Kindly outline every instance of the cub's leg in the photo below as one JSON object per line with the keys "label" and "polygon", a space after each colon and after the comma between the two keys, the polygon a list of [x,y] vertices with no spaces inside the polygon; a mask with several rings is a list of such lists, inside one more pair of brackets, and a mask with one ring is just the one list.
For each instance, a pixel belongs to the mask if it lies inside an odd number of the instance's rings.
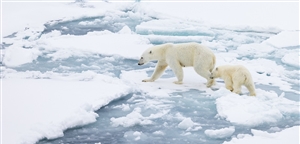
{"label": "cub's leg", "polygon": [[230,90],[232,93],[233,89],[233,83],[231,78],[228,78],[224,79],[226,89]]}
{"label": "cub's leg", "polygon": [[242,82],[240,78],[244,78],[242,77],[238,77],[233,75],[232,81],[233,83],[233,92],[237,94],[240,94],[241,92],[241,87],[243,83],[243,80]]}
{"label": "cub's leg", "polygon": [[245,85],[248,90],[250,94],[250,96],[256,96],[255,87],[253,83],[251,84],[245,84]]}

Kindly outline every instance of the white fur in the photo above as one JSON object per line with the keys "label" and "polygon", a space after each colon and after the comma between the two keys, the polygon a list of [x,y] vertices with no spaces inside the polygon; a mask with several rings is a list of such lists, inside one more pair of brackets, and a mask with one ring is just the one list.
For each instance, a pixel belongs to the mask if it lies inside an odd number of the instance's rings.
{"label": "white fur", "polygon": [[197,43],[190,43],[174,44],[169,43],[155,46],[149,48],[143,53],[139,62],[139,66],[150,61],[158,60],[156,68],[150,79],[143,80],[143,82],[152,82],[159,78],[162,74],[168,65],[172,69],[176,76],[178,81],[173,82],[177,84],[181,84],[183,79],[183,72],[182,67],[186,67],[193,66],[196,72],[203,77],[207,79],[207,87],[211,87],[214,83],[214,79],[210,79],[210,74],[214,68],[216,59],[214,53],[208,48],[204,46]]}
{"label": "white fur", "polygon": [[211,78],[217,78],[219,77],[223,79],[225,83],[226,88],[231,91],[235,93],[240,94],[241,92],[241,86],[244,85],[249,90],[250,94],[250,96],[254,96],[256,95],[255,88],[252,78],[251,74],[250,73],[244,66],[240,65],[222,65],[224,66],[219,66],[215,69],[213,71],[211,75]]}

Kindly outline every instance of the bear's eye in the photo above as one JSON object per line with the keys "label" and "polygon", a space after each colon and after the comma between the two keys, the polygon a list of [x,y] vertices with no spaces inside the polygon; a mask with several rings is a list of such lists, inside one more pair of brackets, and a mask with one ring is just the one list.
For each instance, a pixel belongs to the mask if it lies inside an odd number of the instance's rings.
{"label": "bear's eye", "polygon": [[143,57],[140,58],[143,59]]}
{"label": "bear's eye", "polygon": [[148,52],[151,54],[152,54],[152,51]]}
{"label": "bear's eye", "polygon": [[218,67],[215,69],[218,70]]}

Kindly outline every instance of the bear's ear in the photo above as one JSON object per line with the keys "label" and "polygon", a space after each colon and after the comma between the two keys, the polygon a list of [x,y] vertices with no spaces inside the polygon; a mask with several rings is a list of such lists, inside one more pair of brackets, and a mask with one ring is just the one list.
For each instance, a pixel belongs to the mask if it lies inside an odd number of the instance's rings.
{"label": "bear's ear", "polygon": [[152,51],[148,52],[151,54],[152,54]]}
{"label": "bear's ear", "polygon": [[216,69],[217,72],[218,68],[218,66]]}

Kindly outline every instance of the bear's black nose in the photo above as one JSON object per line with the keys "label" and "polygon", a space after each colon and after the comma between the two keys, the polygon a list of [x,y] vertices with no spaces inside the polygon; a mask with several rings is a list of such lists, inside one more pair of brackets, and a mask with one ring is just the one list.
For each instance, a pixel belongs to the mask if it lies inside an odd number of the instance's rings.
{"label": "bear's black nose", "polygon": [[143,65],[143,63],[138,63],[138,65]]}

